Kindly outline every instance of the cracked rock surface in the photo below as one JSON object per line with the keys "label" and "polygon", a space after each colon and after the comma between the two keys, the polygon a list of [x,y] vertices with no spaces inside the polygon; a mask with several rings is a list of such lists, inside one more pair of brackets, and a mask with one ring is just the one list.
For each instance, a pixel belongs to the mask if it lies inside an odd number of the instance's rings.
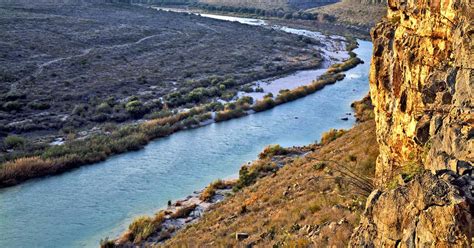
{"label": "cracked rock surface", "polygon": [[390,181],[406,163],[422,163],[426,169],[433,171],[448,169],[456,171],[459,166],[472,166],[474,162],[474,114],[473,109],[474,69],[474,27],[473,22],[474,4],[467,0],[431,0],[409,1],[389,0],[387,18],[376,26],[372,33],[374,50],[370,74],[371,97],[374,105],[377,129],[377,137],[380,147],[376,173],[380,184]]}
{"label": "cracked rock surface", "polygon": [[[408,183],[395,189],[384,192],[377,190],[372,193],[367,202],[366,209],[360,225],[354,232],[351,239],[350,247],[470,247],[474,231],[473,212],[474,206],[462,193],[460,188],[428,172],[417,177]],[[470,183],[474,185],[474,180],[470,177]]]}

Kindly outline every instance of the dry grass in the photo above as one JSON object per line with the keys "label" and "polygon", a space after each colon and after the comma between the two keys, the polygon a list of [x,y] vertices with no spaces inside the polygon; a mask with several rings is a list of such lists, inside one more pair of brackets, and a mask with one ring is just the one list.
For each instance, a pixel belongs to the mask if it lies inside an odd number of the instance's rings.
{"label": "dry grass", "polygon": [[[359,180],[370,180],[373,176],[378,149],[374,133],[374,122],[371,120],[360,124],[326,145],[312,145],[315,151],[302,158],[292,159],[281,170],[269,170],[252,184],[244,187],[223,202],[219,203],[197,223],[187,227],[165,243],[165,247],[227,247],[244,246],[250,244],[265,247],[274,245],[294,247],[326,247],[330,246],[341,247],[346,246],[353,229],[358,223],[365,201],[364,189],[361,189]],[[246,169],[248,173],[271,164],[271,158],[266,158]],[[250,235],[248,239],[237,241],[234,235],[238,232],[245,232]],[[317,167],[324,160],[325,166]]]}
{"label": "dry grass", "polygon": [[131,241],[134,243],[138,243],[145,240],[153,233],[158,229],[165,219],[165,212],[158,212],[154,217],[144,216],[140,217],[136,219],[129,225],[129,229],[123,238],[125,240]]}

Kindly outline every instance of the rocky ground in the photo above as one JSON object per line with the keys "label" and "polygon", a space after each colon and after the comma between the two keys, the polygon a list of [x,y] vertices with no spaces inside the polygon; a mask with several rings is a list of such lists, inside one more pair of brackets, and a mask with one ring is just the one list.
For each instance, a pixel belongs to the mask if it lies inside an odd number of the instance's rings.
{"label": "rocky ground", "polygon": [[[186,94],[198,87],[212,89],[212,94],[230,98],[240,86],[254,80],[299,69],[318,66],[320,60],[310,41],[292,35],[261,28],[203,18],[193,15],[169,13],[128,5],[94,4],[42,5],[0,3],[0,31],[2,38],[0,45],[0,138],[12,133],[27,135],[43,135],[58,132],[69,133],[78,128],[89,128],[105,122],[122,122],[162,110],[164,105],[174,106],[184,104],[192,105],[209,98],[206,94],[195,97]],[[131,101],[137,101],[138,113],[124,106]],[[178,99],[172,92],[178,92]]]}

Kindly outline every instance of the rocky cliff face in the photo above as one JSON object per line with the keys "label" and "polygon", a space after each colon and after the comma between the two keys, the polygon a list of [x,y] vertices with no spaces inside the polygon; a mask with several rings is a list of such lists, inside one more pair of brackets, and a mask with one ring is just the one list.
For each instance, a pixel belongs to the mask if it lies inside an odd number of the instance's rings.
{"label": "rocky cliff face", "polygon": [[474,176],[473,171],[474,129],[473,103],[474,73],[474,49],[473,2],[466,0],[389,0],[387,18],[376,26],[372,33],[374,48],[370,79],[372,99],[375,109],[377,139],[380,146],[380,154],[377,161],[376,176],[378,187],[384,191],[376,190],[370,195],[360,226],[355,230],[351,240],[351,247],[471,247],[473,242],[474,220]]}
{"label": "rocky cliff face", "polygon": [[425,168],[434,171],[444,169],[450,169],[457,172],[472,165],[474,158],[473,150],[474,120],[473,112],[474,64],[474,33],[473,18],[474,12],[472,0],[428,0],[410,1],[389,0],[387,19],[377,25],[372,34],[374,42],[374,51],[370,78],[372,99],[374,103],[378,138],[381,154],[378,159],[377,172],[381,184],[399,173],[404,166],[415,163],[423,164]]}

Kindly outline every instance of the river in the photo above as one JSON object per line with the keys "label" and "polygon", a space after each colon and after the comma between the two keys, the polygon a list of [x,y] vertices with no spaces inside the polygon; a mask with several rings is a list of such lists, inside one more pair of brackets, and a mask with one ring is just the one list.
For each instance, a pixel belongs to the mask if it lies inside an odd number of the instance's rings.
{"label": "river", "polygon": [[182,198],[196,190],[204,187],[214,180],[237,175],[240,165],[256,158],[259,152],[268,144],[280,144],[284,146],[304,145],[318,140],[321,133],[331,128],[350,128],[356,122],[352,116],[347,122],[340,119],[348,112],[352,112],[350,105],[353,101],[360,99],[368,93],[368,73],[373,43],[359,40],[359,47],[354,51],[365,63],[346,72],[347,78],[299,100],[281,105],[271,110],[221,123],[215,123],[201,128],[179,132],[168,137],[152,142],[140,151],[115,156],[104,162],[90,166],[85,166],[62,175],[30,181],[20,185],[0,190],[0,247],[97,247],[100,239],[106,236],[114,237],[124,230],[133,218],[139,215],[150,214],[165,206],[168,200]]}

